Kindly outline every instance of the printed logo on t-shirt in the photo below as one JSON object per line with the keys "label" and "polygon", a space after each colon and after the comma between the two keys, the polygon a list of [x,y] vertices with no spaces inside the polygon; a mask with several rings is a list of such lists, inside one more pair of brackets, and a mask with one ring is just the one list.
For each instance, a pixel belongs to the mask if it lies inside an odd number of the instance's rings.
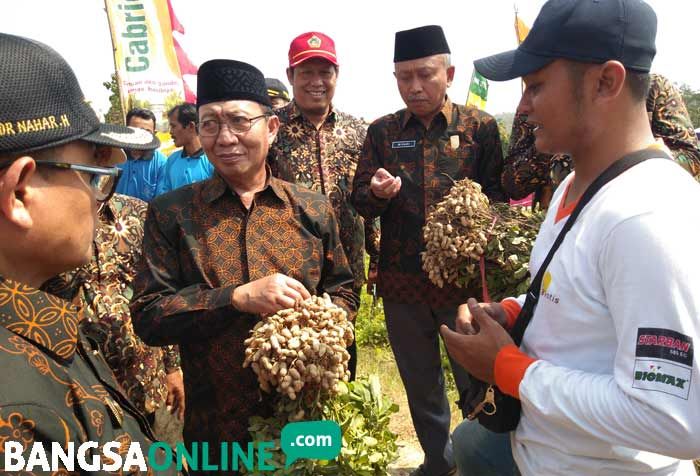
{"label": "printed logo on t-shirt", "polygon": [[687,400],[689,395],[693,363],[693,341],[691,337],[669,329],[657,328],[638,328],[635,355],[636,356],[634,373],[633,388],[663,392]]}
{"label": "printed logo on t-shirt", "polygon": [[555,304],[559,304],[560,299],[559,296],[553,294],[548,291],[552,282],[552,276],[550,272],[546,271],[543,277],[540,294],[541,296]]}
{"label": "printed logo on t-shirt", "polygon": [[691,368],[658,360],[637,359],[635,363],[633,388],[662,392],[687,400],[689,395],[691,379]]}
{"label": "printed logo on t-shirt", "polygon": [[636,357],[646,357],[663,359],[678,363],[683,365],[692,367],[693,363],[693,343],[692,338],[669,329],[655,328],[638,328],[636,351]]}

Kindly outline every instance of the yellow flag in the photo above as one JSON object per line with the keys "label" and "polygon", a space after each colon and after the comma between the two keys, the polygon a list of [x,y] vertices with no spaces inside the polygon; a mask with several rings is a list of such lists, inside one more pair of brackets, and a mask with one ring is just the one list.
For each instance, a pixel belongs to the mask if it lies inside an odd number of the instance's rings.
{"label": "yellow flag", "polygon": [[516,12],[515,19],[515,25],[516,37],[519,45],[524,41],[530,30],[530,28],[520,19]]}
{"label": "yellow flag", "polygon": [[115,63],[118,74],[122,103],[126,108],[130,95],[138,100],[149,104],[158,118],[164,109],[167,96],[174,94],[183,96],[184,92],[180,70],[174,46],[167,0],[151,0],[139,2],[124,2],[120,0],[105,0],[114,49]]}

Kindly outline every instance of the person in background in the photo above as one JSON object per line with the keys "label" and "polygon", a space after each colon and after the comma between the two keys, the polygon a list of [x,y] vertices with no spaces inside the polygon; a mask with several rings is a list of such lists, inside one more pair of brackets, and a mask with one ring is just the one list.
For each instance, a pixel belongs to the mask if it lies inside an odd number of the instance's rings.
{"label": "person in background", "polygon": [[[280,121],[280,129],[268,155],[273,175],[283,180],[298,184],[325,195],[330,199],[339,225],[340,239],[354,276],[353,291],[359,295],[365,280],[365,248],[370,256],[370,269],[375,269],[378,260],[377,235],[378,231],[372,220],[366,224],[350,202],[351,186],[366,134],[366,126],[362,121],[337,109],[332,103],[335,92],[339,69],[333,40],[321,32],[306,32],[293,39],[289,48],[287,76],[294,92],[294,100],[283,108],[274,110]],[[357,348],[354,341],[349,348],[351,380],[356,376]]]}
{"label": "person in background", "polygon": [[[424,462],[413,474],[419,476],[433,476],[454,474],[455,464],[450,438],[450,409],[446,394],[440,354],[438,328],[444,323],[454,328],[457,306],[475,291],[450,285],[440,288],[432,283],[421,265],[420,254],[425,248],[422,231],[429,208],[442,200],[456,180],[469,178],[478,182],[491,201],[505,201],[500,183],[503,162],[501,143],[496,120],[485,112],[453,103],[447,96],[447,89],[452,83],[455,71],[450,61],[450,50],[441,26],[431,25],[395,33],[394,70],[398,88],[406,108],[378,119],[369,128],[353,183],[352,202],[357,210],[367,221],[381,216],[381,239],[377,291],[383,298],[388,336],[407,395],[415,431],[425,454]],[[466,389],[468,377],[460,366],[453,362],[452,369],[459,394]],[[502,446],[506,443],[502,439],[493,443]]]}
{"label": "person in background", "polygon": [[210,178],[214,172],[214,168],[207,158],[197,133],[197,125],[198,119],[196,105],[189,103],[183,103],[172,108],[168,113],[170,129],[170,134],[176,147],[182,147],[168,156],[164,172],[164,179],[159,183],[157,195],[174,190],[183,186]]}
{"label": "person in background", "polygon": [[[535,139],[532,127],[527,122],[527,117],[522,114],[515,114],[508,153],[505,159],[502,182],[505,191],[512,199],[521,199],[534,192],[536,196],[536,201],[546,208],[554,190],[573,169],[571,158],[565,154],[547,154],[538,152],[535,148]],[[646,101],[646,109],[654,137],[660,138],[671,151],[673,158],[697,179],[700,178],[700,146],[680,91],[664,76],[657,74],[650,74],[650,86]]]}
{"label": "person in background", "polygon": [[278,109],[287,105],[290,101],[289,93],[285,85],[279,79],[273,78],[265,78],[268,94],[273,109]]}
{"label": "person in background", "polygon": [[[156,196],[158,185],[160,181],[164,180],[164,173],[167,160],[166,156],[156,149],[151,151],[126,150],[127,161],[119,166],[123,171],[117,186],[117,193],[130,196],[148,202]],[[155,135],[156,123],[156,118],[151,110],[140,108],[133,108],[127,113],[126,120],[127,126],[144,129]]]}

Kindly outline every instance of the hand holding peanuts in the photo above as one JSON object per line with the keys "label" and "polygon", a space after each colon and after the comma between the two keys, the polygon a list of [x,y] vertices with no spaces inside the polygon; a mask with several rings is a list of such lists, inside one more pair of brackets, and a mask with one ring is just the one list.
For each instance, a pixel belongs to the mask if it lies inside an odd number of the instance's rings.
{"label": "hand holding peanuts", "polygon": [[390,199],[395,197],[399,193],[401,186],[401,177],[395,177],[383,168],[379,168],[375,173],[370,182],[370,190],[377,198],[384,199]]}
{"label": "hand holding peanuts", "polygon": [[303,284],[292,278],[279,273],[264,277],[236,288],[233,293],[233,305],[240,311],[253,314],[271,314],[283,309],[292,308],[297,303],[309,298],[310,294]]}
{"label": "hand holding peanuts", "polygon": [[[293,308],[283,310],[264,318],[256,324],[249,338],[245,340],[246,350],[243,368],[250,366],[257,376],[261,389],[266,392],[274,390],[294,401],[304,392],[307,397],[317,395],[319,391],[326,391],[334,394],[342,390],[337,384],[341,381],[347,382],[350,375],[348,368],[349,354],[346,349],[354,340],[353,324],[348,320],[346,311],[333,303],[329,295],[324,293],[323,297],[316,296],[299,303]],[[295,420],[303,417],[303,411],[300,415],[294,416]]]}

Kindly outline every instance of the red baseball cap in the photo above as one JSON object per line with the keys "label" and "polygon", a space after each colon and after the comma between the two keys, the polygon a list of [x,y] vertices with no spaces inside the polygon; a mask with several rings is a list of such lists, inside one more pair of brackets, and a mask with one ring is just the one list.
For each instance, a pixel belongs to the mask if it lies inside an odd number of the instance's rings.
{"label": "red baseball cap", "polygon": [[289,66],[294,67],[307,60],[313,58],[322,58],[327,60],[338,67],[334,41],[325,34],[318,32],[307,32],[298,36],[291,42],[289,52]]}

